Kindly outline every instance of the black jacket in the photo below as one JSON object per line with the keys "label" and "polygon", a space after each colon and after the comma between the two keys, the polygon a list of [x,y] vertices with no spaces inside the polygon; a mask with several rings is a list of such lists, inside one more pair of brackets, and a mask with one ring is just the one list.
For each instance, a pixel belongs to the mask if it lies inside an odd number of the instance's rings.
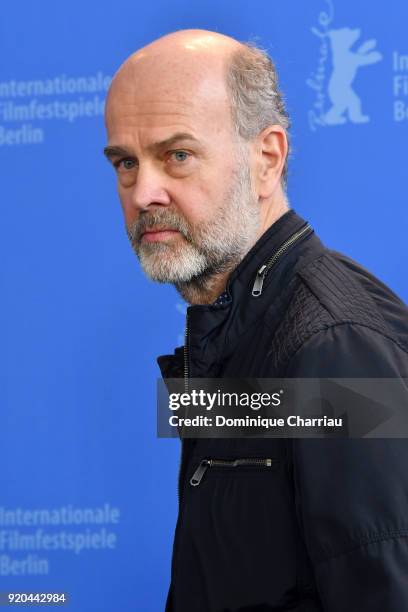
{"label": "black jacket", "polygon": [[[408,610],[408,441],[404,439],[263,439],[183,439],[179,483],[179,514],[175,533],[171,583],[166,606],[166,612],[322,611],[337,612],[404,612]],[[222,304],[189,306],[186,347],[158,359],[163,377],[336,377],[408,377],[408,319],[406,306],[392,291],[362,267],[340,253],[327,249],[299,215],[292,209],[269,228],[233,272],[227,285],[227,298]],[[208,470],[198,487],[189,482],[202,458],[226,460],[225,466]],[[227,462],[238,458],[274,458],[274,469],[258,469]]]}

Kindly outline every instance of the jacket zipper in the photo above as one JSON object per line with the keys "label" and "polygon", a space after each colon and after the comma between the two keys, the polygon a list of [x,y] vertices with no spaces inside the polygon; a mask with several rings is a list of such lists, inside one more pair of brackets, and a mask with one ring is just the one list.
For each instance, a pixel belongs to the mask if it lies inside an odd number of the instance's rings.
{"label": "jacket zipper", "polygon": [[210,467],[224,467],[231,468],[245,466],[266,467],[264,468],[272,467],[276,460],[269,458],[242,458],[238,459],[230,460],[206,459],[202,459],[190,480],[190,484],[197,487],[200,483],[206,471]]}
{"label": "jacket zipper", "polygon": [[185,392],[188,393],[189,387],[188,379],[189,375],[188,366],[188,318],[188,312],[186,312],[185,334],[184,351],[184,382]]}
{"label": "jacket zipper", "polygon": [[307,222],[302,228],[290,236],[264,264],[258,269],[252,289],[252,296],[258,297],[262,294],[263,284],[267,274],[287,249],[303,236],[309,233],[313,232],[313,228]]}
{"label": "jacket zipper", "polygon": [[[188,380],[189,376],[188,365],[188,312],[186,312],[185,334],[184,351],[184,389],[187,394],[189,390],[189,385]],[[178,505],[180,509],[181,491],[180,479],[181,473],[181,469],[183,461],[184,449],[184,441],[185,440],[181,439],[181,444],[182,448],[180,456],[179,465],[177,485]]]}

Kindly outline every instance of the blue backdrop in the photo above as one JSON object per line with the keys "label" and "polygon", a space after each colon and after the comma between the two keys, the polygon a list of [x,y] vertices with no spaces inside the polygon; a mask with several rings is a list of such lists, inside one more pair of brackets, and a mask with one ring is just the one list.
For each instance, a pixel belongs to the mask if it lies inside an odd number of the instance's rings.
{"label": "blue backdrop", "polygon": [[1,7],[0,160],[2,175],[1,303],[0,538],[0,590],[67,591],[71,597],[70,609],[80,612],[162,611],[169,581],[171,547],[176,517],[179,440],[157,439],[155,409],[156,357],[182,343],[185,307],[174,289],[145,280],[126,237],[112,171],[101,153],[104,145],[103,104],[110,78],[129,54],[158,36],[176,29],[196,27],[219,31],[242,40],[252,40],[267,48],[275,61],[292,123],[293,154],[290,164],[288,194],[292,207],[310,222],[325,243],[362,263],[406,300],[408,295],[407,264],[407,169],[405,153],[408,131],[408,44],[406,34],[408,4],[402,0],[390,0],[387,5],[359,0],[216,1],[82,2],[23,1]]}

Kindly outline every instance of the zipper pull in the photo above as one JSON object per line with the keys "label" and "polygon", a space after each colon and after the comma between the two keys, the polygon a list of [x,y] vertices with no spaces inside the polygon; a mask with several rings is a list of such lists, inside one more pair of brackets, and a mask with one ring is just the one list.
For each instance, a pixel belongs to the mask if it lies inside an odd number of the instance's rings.
{"label": "zipper pull", "polygon": [[265,263],[258,269],[256,277],[253,285],[252,292],[252,296],[257,297],[261,296],[264,279],[266,274],[265,273],[267,267]]}
{"label": "zipper pull", "polygon": [[190,484],[193,486],[198,486],[200,483],[205,472],[210,464],[210,463],[207,459],[203,459],[200,463],[190,480]]}

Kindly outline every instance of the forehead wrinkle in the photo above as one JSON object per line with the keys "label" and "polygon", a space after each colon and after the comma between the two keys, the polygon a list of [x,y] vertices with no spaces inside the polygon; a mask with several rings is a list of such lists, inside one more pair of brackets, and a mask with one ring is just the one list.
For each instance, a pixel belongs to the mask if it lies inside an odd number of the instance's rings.
{"label": "forehead wrinkle", "polygon": [[[203,114],[199,114],[181,110],[176,111],[173,109],[159,109],[149,108],[145,110],[128,105],[127,108],[117,109],[112,109],[107,116],[107,123],[114,129],[115,125],[124,125],[134,128],[139,126],[145,129],[160,129],[160,127],[165,127],[169,124],[182,124],[184,132],[187,127],[189,131],[204,130],[209,132],[216,122],[212,118],[214,113]],[[222,124],[225,129],[228,123],[228,119],[226,116]],[[149,125],[149,119],[154,120],[154,125]]]}
{"label": "forehead wrinkle", "polygon": [[[129,114],[127,113],[142,115],[150,114],[155,115],[162,114],[166,115],[171,114],[178,116],[182,115],[189,116],[196,113],[198,108],[202,108],[202,104],[198,101],[187,103],[165,99],[166,100],[146,100],[140,101],[122,102],[115,108],[114,103],[110,107],[110,113],[114,114]],[[210,110],[208,105],[206,110]],[[214,111],[216,106],[214,105]]]}
{"label": "forehead wrinkle", "polygon": [[166,116],[169,115],[177,117],[184,117],[188,115],[186,113],[169,111],[161,111],[148,110],[144,111],[140,111],[124,113],[119,114],[125,118],[128,118],[136,116],[148,116],[150,115],[155,116],[162,115]]}
{"label": "forehead wrinkle", "polygon": [[171,116],[175,118],[193,118],[194,113],[191,105],[184,103],[180,104],[180,103],[164,101],[148,101],[141,103],[135,102],[121,103],[116,106],[114,104],[109,107],[109,111],[107,114],[108,120],[110,116],[114,119],[131,119],[134,117],[146,117],[150,116],[155,117],[162,115],[164,117]]}

